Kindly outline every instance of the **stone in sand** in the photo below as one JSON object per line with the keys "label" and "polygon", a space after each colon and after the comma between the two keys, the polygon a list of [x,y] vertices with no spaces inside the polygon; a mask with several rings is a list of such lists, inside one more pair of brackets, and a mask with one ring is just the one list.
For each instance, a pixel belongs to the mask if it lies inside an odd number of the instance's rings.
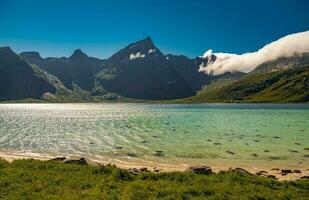
{"label": "stone in sand", "polygon": [[141,172],[148,172],[149,170],[148,171],[147,167],[143,167],[139,169]]}
{"label": "stone in sand", "polygon": [[157,136],[151,136],[154,138],[160,138]]}
{"label": "stone in sand", "polygon": [[115,146],[115,149],[123,149],[123,147],[121,146]]}
{"label": "stone in sand", "polygon": [[221,143],[214,143],[214,145],[221,145]]}
{"label": "stone in sand", "polygon": [[92,145],[96,144],[94,142],[90,142],[91,146]]}
{"label": "stone in sand", "polygon": [[226,151],[228,154],[235,155],[235,153],[231,151]]}
{"label": "stone in sand", "polygon": [[309,176],[302,176],[301,179],[305,179],[308,180],[309,178]]}
{"label": "stone in sand", "polygon": [[296,173],[302,173],[301,170],[297,169],[294,169],[293,172]]}
{"label": "stone in sand", "polygon": [[273,136],[273,138],[278,139],[279,139],[281,138],[277,136]]}
{"label": "stone in sand", "polygon": [[281,170],[278,168],[272,168],[271,170],[277,171]]}
{"label": "stone in sand", "polygon": [[267,175],[267,177],[271,178],[276,179],[276,176],[274,175]]}
{"label": "stone in sand", "polygon": [[211,139],[207,139],[207,141],[211,142],[212,140]]}
{"label": "stone in sand", "polygon": [[304,148],[304,150],[309,151],[309,148]]}
{"label": "stone in sand", "polygon": [[263,171],[259,171],[255,173],[255,174],[259,176],[264,175],[265,177],[268,172],[266,171],[261,170]]}
{"label": "stone in sand", "polygon": [[281,169],[281,173],[284,174],[293,173],[293,171],[289,169]]}
{"label": "stone in sand", "polygon": [[142,140],[142,143],[146,143],[148,142],[144,140],[143,142]]}
{"label": "stone in sand", "polygon": [[254,153],[250,155],[254,156],[252,157],[258,157],[258,155]]}
{"label": "stone in sand", "polygon": [[254,142],[259,142],[259,140],[254,140]]}
{"label": "stone in sand", "polygon": [[186,169],[185,171],[188,172],[199,174],[203,174],[208,175],[212,173],[212,169],[210,167],[202,165],[203,166],[192,166]]}
{"label": "stone in sand", "polygon": [[65,163],[70,164],[86,165],[88,164],[85,158],[81,158],[77,159],[70,159],[65,161]]}
{"label": "stone in sand", "polygon": [[237,167],[233,169],[229,169],[229,171],[237,173],[245,174],[250,175],[251,175],[253,174],[248,171],[242,168],[238,167]]}
{"label": "stone in sand", "polygon": [[299,143],[293,143],[296,145],[302,145]]}
{"label": "stone in sand", "polygon": [[304,155],[305,158],[309,158],[309,155]]}
{"label": "stone in sand", "polygon": [[268,153],[270,151],[268,150],[264,150],[264,152]]}

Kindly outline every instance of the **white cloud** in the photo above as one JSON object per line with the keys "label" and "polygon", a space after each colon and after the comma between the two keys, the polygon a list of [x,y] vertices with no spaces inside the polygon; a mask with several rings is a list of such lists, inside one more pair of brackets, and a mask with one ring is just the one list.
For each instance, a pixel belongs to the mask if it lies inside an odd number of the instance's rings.
{"label": "white cloud", "polygon": [[132,53],[130,56],[130,60],[132,60],[142,58],[146,57],[145,56],[145,54],[141,54],[140,52],[135,53],[137,54]]}
{"label": "white cloud", "polygon": [[248,72],[252,71],[253,69],[264,62],[274,60],[281,57],[289,57],[298,54],[309,52],[309,31],[306,31],[285,36],[271,43],[266,45],[262,48],[255,52],[251,52],[238,55],[239,54],[221,53],[212,53],[211,49],[204,53],[202,57],[206,58],[211,56],[212,54],[216,56],[216,60],[214,62],[210,62],[206,64],[201,64],[199,71],[204,72],[208,74],[212,74],[217,75],[222,74],[226,72],[233,72],[237,71]]}

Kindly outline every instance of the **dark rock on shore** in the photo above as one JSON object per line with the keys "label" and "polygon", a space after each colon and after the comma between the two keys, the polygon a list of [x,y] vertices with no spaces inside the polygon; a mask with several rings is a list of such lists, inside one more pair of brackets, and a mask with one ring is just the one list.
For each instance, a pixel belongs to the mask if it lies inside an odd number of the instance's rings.
{"label": "dark rock on shore", "polygon": [[294,169],[293,172],[296,173],[302,173],[301,170],[297,169]]}
{"label": "dark rock on shore", "polygon": [[49,160],[51,161],[62,161],[66,160],[66,157],[57,157],[55,158]]}
{"label": "dark rock on shore", "polygon": [[261,176],[265,176],[269,173],[266,171],[259,171],[255,173],[256,175]]}
{"label": "dark rock on shore", "polygon": [[277,178],[275,175],[267,175],[268,178],[278,179]]}
{"label": "dark rock on shore", "polygon": [[302,176],[301,179],[304,179],[309,180],[309,176]]}
{"label": "dark rock on shore", "polygon": [[284,174],[293,173],[293,171],[289,169],[281,169],[281,173]]}
{"label": "dark rock on shore", "polygon": [[210,167],[202,165],[203,166],[194,166],[190,167],[184,171],[189,172],[190,172],[198,174],[203,174],[208,175],[212,173],[212,169]]}
{"label": "dark rock on shore", "polygon": [[85,158],[80,158],[78,159],[69,159],[64,162],[68,164],[72,164],[87,165],[88,164]]}
{"label": "dark rock on shore", "polygon": [[237,173],[245,174],[249,175],[253,175],[253,174],[246,170],[242,168],[238,167],[237,167],[233,169],[231,169],[233,168],[229,169],[229,171]]}

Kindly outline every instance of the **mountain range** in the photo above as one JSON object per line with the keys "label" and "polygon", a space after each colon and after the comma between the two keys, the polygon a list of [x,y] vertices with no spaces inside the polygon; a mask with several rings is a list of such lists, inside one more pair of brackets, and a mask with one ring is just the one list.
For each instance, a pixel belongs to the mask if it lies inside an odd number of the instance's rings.
{"label": "mountain range", "polygon": [[150,36],[140,41],[130,44],[107,59],[101,59],[90,57],[79,49],[75,50],[71,56],[58,58],[50,57],[42,58],[38,52],[23,52],[18,55],[8,47],[0,47],[0,100],[9,100],[36,99],[40,101],[59,102],[69,102],[128,101],[143,101],[168,100],[168,102],[258,102],[308,102],[309,72],[309,53],[301,54],[286,58],[282,58],[261,64],[249,73],[236,72],[232,73],[228,72],[219,76],[208,75],[199,71],[200,65],[217,60],[215,55],[206,58],[198,57],[192,59],[181,55],[163,54],[154,44]]}

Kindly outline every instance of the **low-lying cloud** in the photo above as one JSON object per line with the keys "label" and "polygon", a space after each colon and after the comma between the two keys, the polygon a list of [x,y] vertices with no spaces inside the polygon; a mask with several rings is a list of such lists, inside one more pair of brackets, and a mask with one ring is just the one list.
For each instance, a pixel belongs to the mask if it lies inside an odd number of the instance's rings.
{"label": "low-lying cloud", "polygon": [[267,61],[274,60],[281,57],[290,57],[296,54],[300,54],[302,53],[309,52],[309,31],[305,31],[307,32],[302,32],[288,35],[277,40],[271,43],[266,45],[262,48],[255,52],[251,52],[238,55],[239,54],[221,53],[213,53],[211,49],[206,52],[202,57],[209,58],[212,54],[216,56],[216,60],[213,62],[203,63],[200,67],[199,71],[204,72],[208,74],[218,75],[227,72],[234,72],[238,71],[245,72],[250,72],[259,65]]}

